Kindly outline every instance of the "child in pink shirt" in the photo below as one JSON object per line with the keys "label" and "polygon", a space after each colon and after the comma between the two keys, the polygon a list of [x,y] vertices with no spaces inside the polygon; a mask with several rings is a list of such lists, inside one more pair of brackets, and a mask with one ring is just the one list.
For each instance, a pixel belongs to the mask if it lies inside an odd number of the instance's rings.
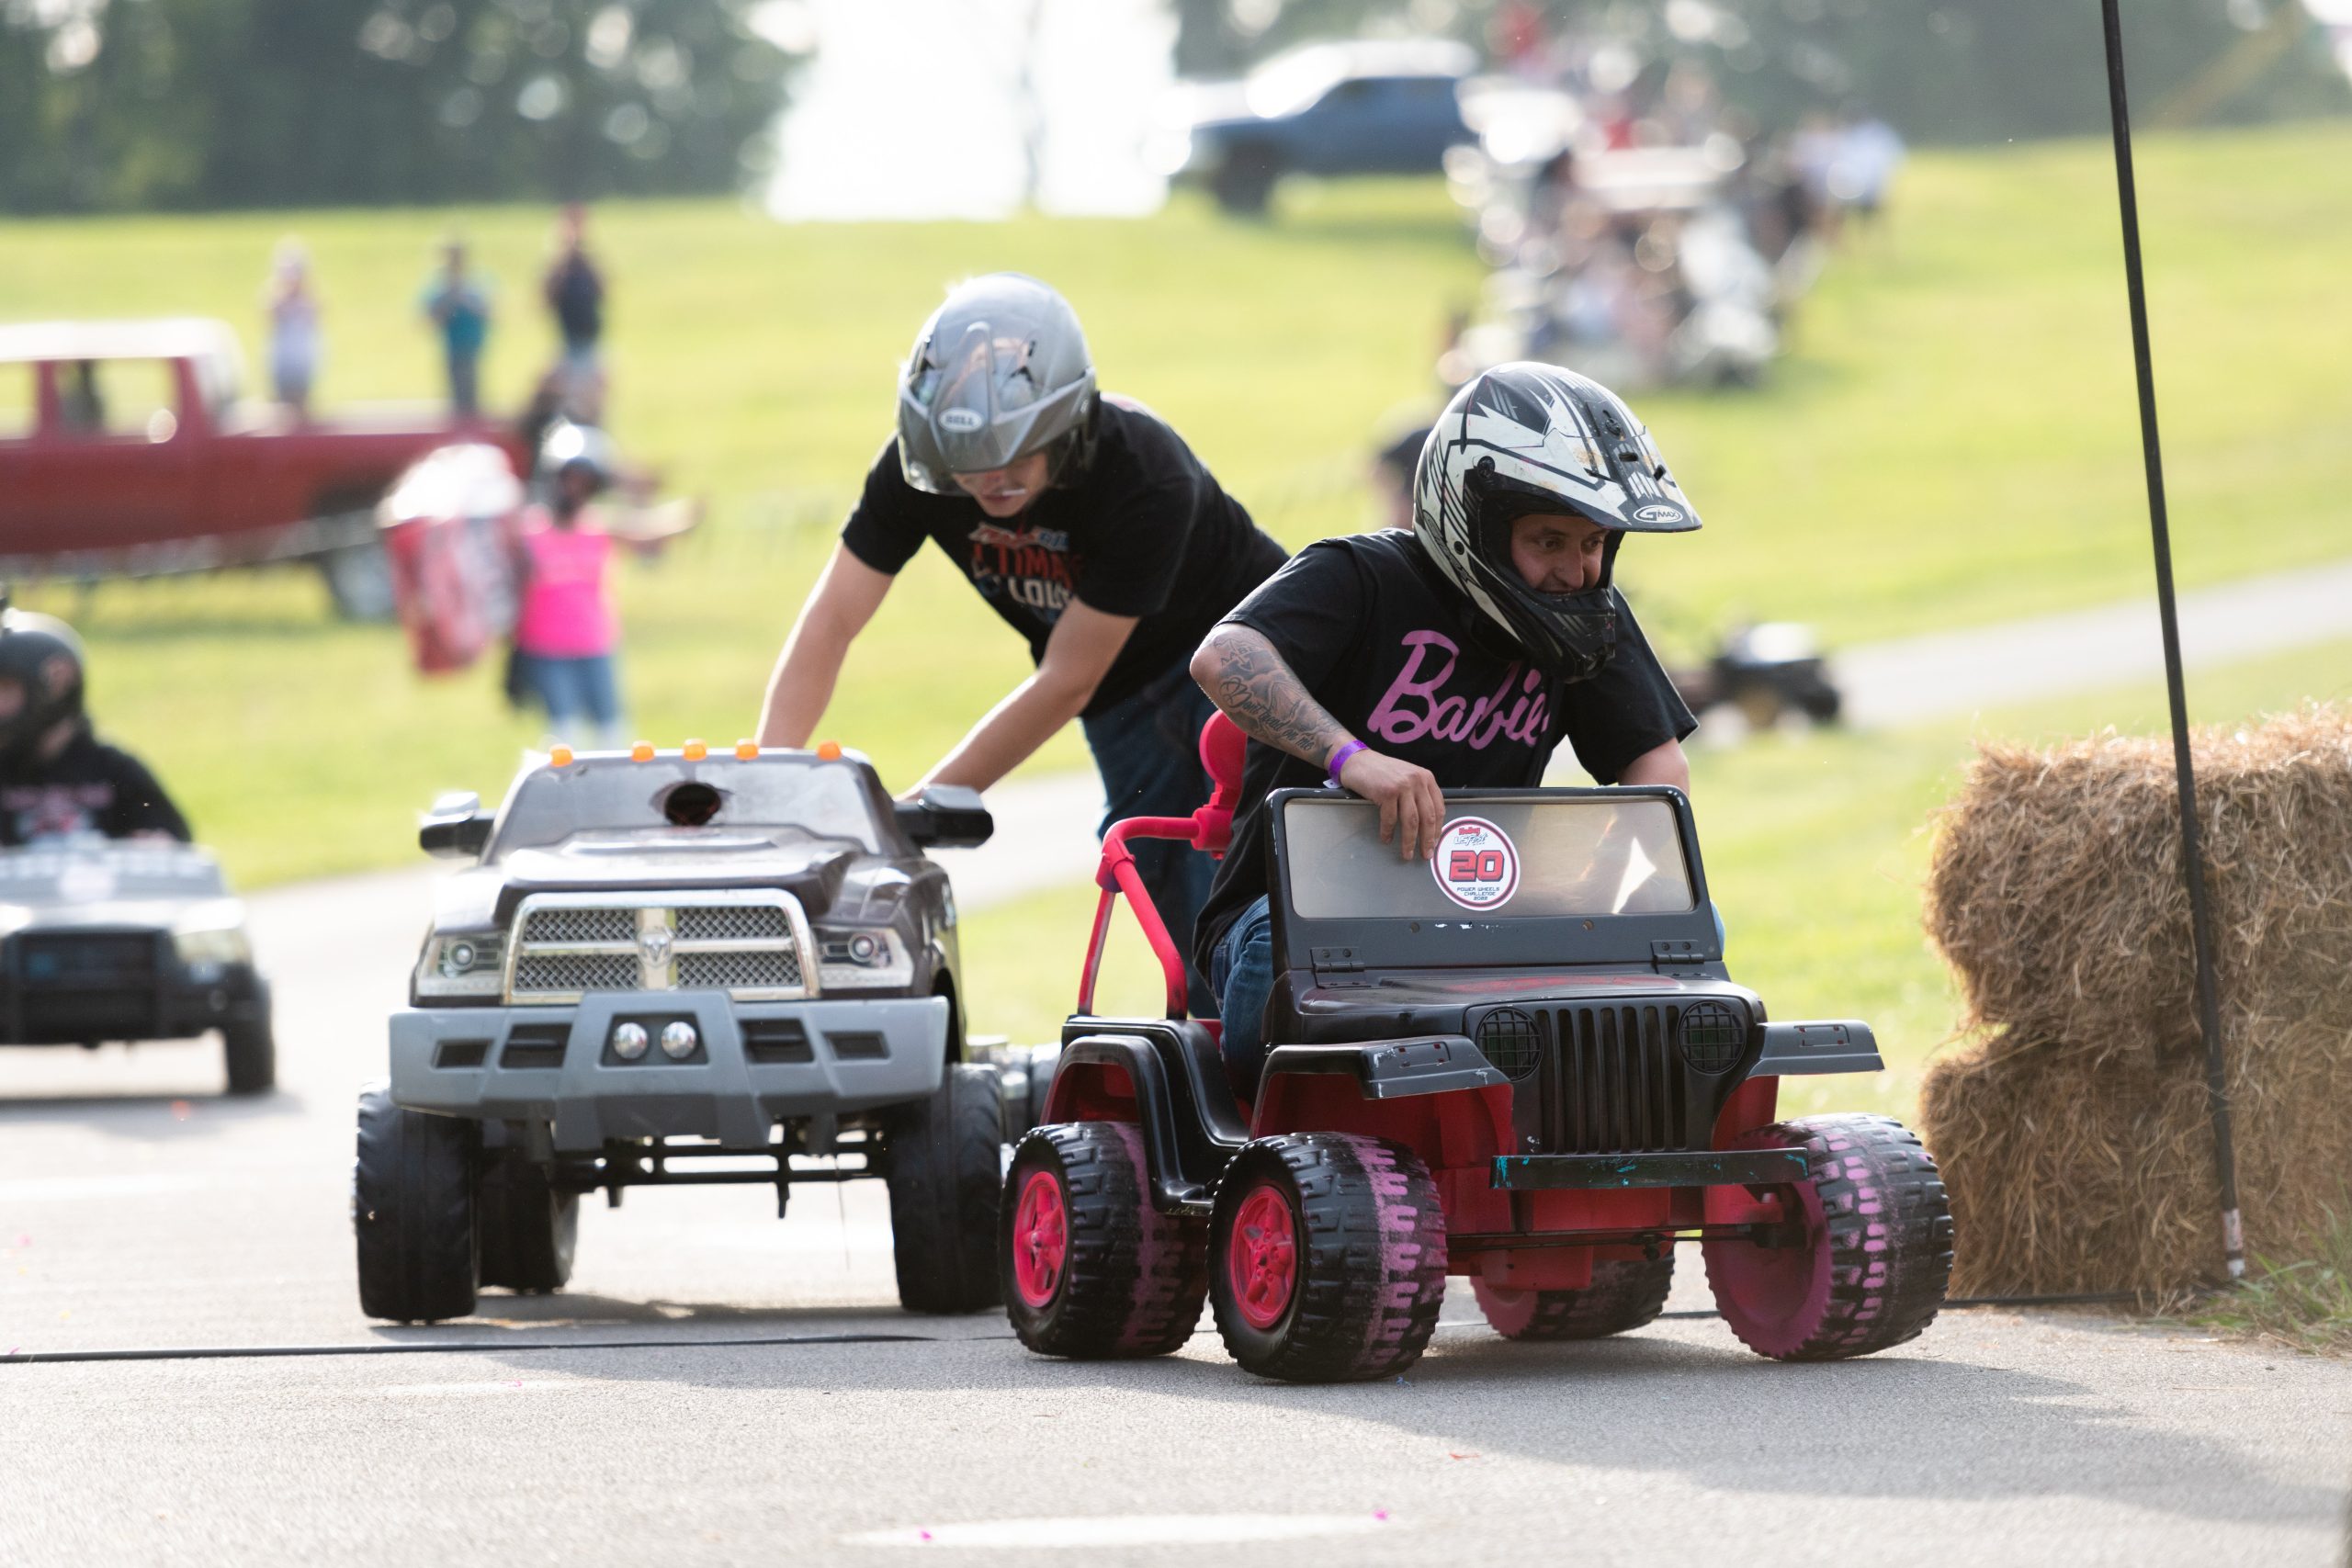
{"label": "child in pink shirt", "polygon": [[625,744],[615,662],[619,633],[607,581],[616,539],[641,547],[673,536],[695,525],[693,513],[630,513],[626,523],[609,519],[589,503],[614,480],[610,449],[600,431],[560,423],[542,445],[539,469],[548,491],[548,502],[525,509],[518,543],[522,584],[514,637],[517,685],[545,708],[550,732],[557,739],[587,739],[580,727],[594,726],[594,739],[608,747]]}

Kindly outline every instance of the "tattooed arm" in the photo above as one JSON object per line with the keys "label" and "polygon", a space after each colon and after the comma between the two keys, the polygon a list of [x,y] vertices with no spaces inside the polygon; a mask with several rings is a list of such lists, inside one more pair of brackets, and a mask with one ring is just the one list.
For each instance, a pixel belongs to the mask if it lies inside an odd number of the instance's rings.
{"label": "tattooed arm", "polygon": [[[1353,737],[1318,703],[1264,636],[1239,625],[1222,623],[1213,628],[1190,662],[1190,671],[1216,705],[1253,739],[1320,768]],[[1342,786],[1380,807],[1381,840],[1396,844],[1401,858],[1430,858],[1445,813],[1438,780],[1425,769],[1370,749],[1356,751],[1341,769]]]}

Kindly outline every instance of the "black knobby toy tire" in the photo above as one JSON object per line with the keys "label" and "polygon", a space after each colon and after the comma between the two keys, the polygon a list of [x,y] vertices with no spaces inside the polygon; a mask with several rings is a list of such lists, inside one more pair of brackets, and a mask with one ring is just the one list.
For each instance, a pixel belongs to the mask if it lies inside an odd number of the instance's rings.
{"label": "black knobby toy tire", "polygon": [[1781,1122],[1749,1133],[1736,1146],[1803,1148],[1814,1177],[1808,1185],[1792,1190],[1804,1235],[1773,1248],[1741,1240],[1709,1240],[1702,1244],[1710,1284],[1725,1322],[1749,1349],[1776,1359],[1815,1361],[1860,1357],[1905,1342],[1922,1332],[1944,1303],[1951,1267],[1953,1230],[1945,1187],[1933,1159],[1915,1134],[1889,1117],[1838,1115]]}
{"label": "black knobby toy tire", "polygon": [[953,1064],[934,1096],[902,1108],[887,1134],[888,1177],[896,1273],[901,1305],[913,1313],[959,1314],[983,1310],[999,1303],[996,1253],[1001,1169],[1001,1114],[995,1071],[987,1066]]}
{"label": "black knobby toy tire", "polygon": [[273,1025],[266,997],[251,1017],[233,1020],[220,1030],[226,1075],[226,1092],[232,1096],[252,1096],[266,1093],[274,1089],[276,1057]]}
{"label": "black knobby toy tire", "polygon": [[[1220,1333],[1234,1359],[1257,1375],[1295,1382],[1361,1381],[1402,1371],[1419,1359],[1432,1334],[1443,1299],[1446,1262],[1445,1223],[1434,1185],[1420,1159],[1401,1144],[1351,1134],[1304,1133],[1255,1140],[1237,1154],[1219,1183],[1211,1224],[1210,1294]],[[1269,1190],[1285,1205],[1295,1241],[1294,1283],[1278,1320],[1253,1323],[1236,1283],[1235,1224],[1260,1189]]]}
{"label": "black knobby toy tire", "polygon": [[480,1284],[539,1294],[562,1290],[572,1269],[578,1224],[579,1193],[554,1190],[546,1168],[528,1159],[520,1149],[506,1148],[489,1155],[483,1165],[477,1192],[477,1222],[480,1234]]}
{"label": "black knobby toy tire", "polygon": [[429,1322],[469,1315],[475,1307],[479,1257],[474,1200],[479,1126],[469,1121],[405,1110],[392,1103],[387,1084],[379,1082],[364,1089],[359,1099],[354,1208],[360,1302],[368,1316],[403,1322]]}
{"label": "black knobby toy tire", "polygon": [[[1129,1122],[1091,1122],[1039,1126],[1018,1144],[1004,1187],[1001,1292],[1016,1335],[1032,1352],[1072,1359],[1138,1358],[1168,1354],[1186,1344],[1198,1325],[1206,1292],[1207,1226],[1200,1220],[1161,1213],[1153,1207],[1140,1130]],[[1021,1234],[1023,1195],[1039,1177],[1050,1178],[1061,1241],[1050,1290],[1024,1292],[1018,1254],[1034,1240]]]}
{"label": "black knobby toy tire", "polygon": [[1590,1286],[1579,1289],[1498,1290],[1479,1281],[1475,1293],[1491,1327],[1507,1337],[1530,1343],[1588,1340],[1625,1333],[1654,1321],[1662,1310],[1671,1286],[1674,1257],[1668,1249],[1657,1258],[1599,1259],[1594,1262]]}

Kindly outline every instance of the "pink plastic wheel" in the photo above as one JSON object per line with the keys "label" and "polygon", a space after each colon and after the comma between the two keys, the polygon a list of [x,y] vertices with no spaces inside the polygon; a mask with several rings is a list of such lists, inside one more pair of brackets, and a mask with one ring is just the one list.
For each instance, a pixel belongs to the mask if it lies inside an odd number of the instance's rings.
{"label": "pink plastic wheel", "polygon": [[1227,1254],[1229,1280],[1235,1303],[1244,1319],[1254,1328],[1266,1331],[1280,1323],[1290,1308],[1297,1279],[1297,1236],[1295,1218],[1286,1197],[1272,1184],[1262,1184],[1246,1196],[1236,1213]]}
{"label": "pink plastic wheel", "polygon": [[1051,1304],[1061,1284],[1068,1257],[1068,1236],[1061,1181],[1052,1169],[1037,1169],[1030,1171],[1018,1195],[1012,1229],[1014,1280],[1024,1305],[1040,1310]]}

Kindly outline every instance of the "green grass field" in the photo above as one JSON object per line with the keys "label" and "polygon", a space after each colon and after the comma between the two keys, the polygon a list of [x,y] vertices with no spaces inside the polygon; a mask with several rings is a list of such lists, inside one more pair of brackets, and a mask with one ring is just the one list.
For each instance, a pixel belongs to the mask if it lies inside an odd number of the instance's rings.
{"label": "green grass field", "polygon": [[[1277,535],[1293,544],[1369,521],[1363,457],[1384,418],[1428,399],[1438,321],[1480,281],[1458,217],[1433,182],[1289,190],[1276,222],[1236,225],[1185,199],[1153,220],[785,227],[722,202],[607,206],[597,231],[614,282],[614,427],[629,450],[713,501],[711,524],[666,559],[625,573],[627,693],[643,733],[727,739],[748,730],[773,653],[888,421],[892,368],[945,281],[978,269],[1019,266],[1056,280],[1083,312],[1106,383],[1159,407]],[[1628,551],[1625,573],[1655,634],[1687,645],[1732,615],[1807,619],[1840,643],[2144,592],[2150,578],[2108,152],[2090,141],[1919,158],[1905,174],[1890,236],[1836,259],[1797,325],[1792,354],[1763,393],[1642,400],[1709,528]],[[286,573],[28,593],[80,620],[95,649],[95,694],[107,727],[151,756],[247,884],[401,861],[415,807],[441,787],[499,788],[531,728],[503,714],[486,671],[432,683],[412,678],[390,628],[334,626],[311,576]],[[2337,288],[2352,264],[2352,209],[2336,197],[2352,128],[2330,125],[2143,141],[2142,184],[2180,573],[2189,584],[2343,554],[2341,496],[2352,478],[2352,379],[2342,373]],[[258,288],[275,238],[297,231],[311,247],[329,313],[324,402],[432,395],[436,367],[413,304],[433,243],[454,228],[470,235],[503,300],[487,378],[493,400],[514,400],[550,345],[533,292],[548,215],[501,209],[19,222],[0,229],[0,319],[204,312],[234,321],[258,358]],[[828,730],[870,751],[893,781],[910,778],[1022,672],[1021,649],[941,562],[923,558],[854,654]],[[1073,733],[1038,765],[1084,765]]]}

